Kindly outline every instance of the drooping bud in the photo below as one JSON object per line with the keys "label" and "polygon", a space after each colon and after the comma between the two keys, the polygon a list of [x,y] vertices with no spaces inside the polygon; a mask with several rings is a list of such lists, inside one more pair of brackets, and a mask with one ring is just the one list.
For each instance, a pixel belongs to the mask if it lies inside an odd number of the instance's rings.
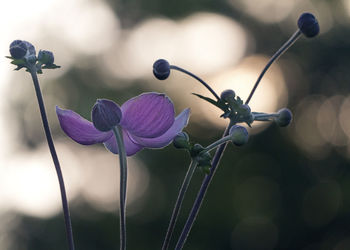
{"label": "drooping bud", "polygon": [[54,63],[54,56],[52,52],[51,51],[41,50],[40,50],[38,54],[38,61],[42,63],[43,64],[45,64],[50,65]]}
{"label": "drooping bud", "polygon": [[158,59],[153,65],[153,73],[156,78],[160,80],[163,80],[167,79],[170,74],[170,65],[167,60],[162,59]]}
{"label": "drooping bud", "polygon": [[185,132],[181,132],[175,136],[173,140],[173,143],[174,147],[181,149],[184,148],[186,149],[189,148],[189,137],[187,133]]}
{"label": "drooping bud", "polygon": [[247,129],[245,127],[238,125],[233,125],[230,130],[229,133],[232,138],[232,142],[237,146],[241,146],[247,143],[249,136]]}
{"label": "drooping bud", "polygon": [[233,90],[229,89],[226,90],[225,90],[221,93],[220,97],[223,101],[228,102],[229,100],[233,100],[235,97],[235,92]]}
{"label": "drooping bud", "polygon": [[300,30],[305,36],[310,38],[316,36],[319,32],[320,30],[318,22],[314,15],[310,13],[304,13],[299,17],[298,22],[298,26]]}
{"label": "drooping bud", "polygon": [[98,99],[93,107],[91,115],[92,117],[92,121],[96,129],[103,132],[109,131],[113,129],[116,125],[118,125],[122,117],[122,113],[120,108],[119,105],[114,102],[110,100],[104,99]]}
{"label": "drooping bud", "polygon": [[287,126],[291,123],[292,119],[292,113],[289,109],[285,108],[283,108],[276,113],[278,113],[278,117],[275,120],[278,126],[282,127],[286,127]]}
{"label": "drooping bud", "polygon": [[24,57],[26,55],[27,51],[27,47],[25,43],[21,40],[14,40],[10,45],[9,51],[10,51],[11,56],[15,59],[20,59]]}

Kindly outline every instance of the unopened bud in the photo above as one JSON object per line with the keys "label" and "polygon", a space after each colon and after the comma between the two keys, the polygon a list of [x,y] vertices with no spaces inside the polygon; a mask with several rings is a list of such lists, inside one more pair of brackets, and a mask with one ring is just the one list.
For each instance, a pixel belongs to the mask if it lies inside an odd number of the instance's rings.
{"label": "unopened bud", "polygon": [[116,125],[118,125],[122,117],[122,113],[120,108],[119,105],[110,100],[104,99],[98,99],[94,106],[93,105],[92,114],[92,120],[95,127],[97,129],[104,132],[112,130]]}

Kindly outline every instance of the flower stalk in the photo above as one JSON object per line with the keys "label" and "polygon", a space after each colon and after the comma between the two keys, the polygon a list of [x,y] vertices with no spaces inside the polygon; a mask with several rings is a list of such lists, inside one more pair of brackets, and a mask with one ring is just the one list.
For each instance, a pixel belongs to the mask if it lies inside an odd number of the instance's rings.
{"label": "flower stalk", "polygon": [[63,176],[60,165],[55,148],[50,130],[43,100],[37,75],[37,70],[34,64],[28,68],[31,75],[33,81],[36,94],[41,116],[44,129],[47,141],[56,171],[59,183],[60,190],[63,210],[65,225],[67,238],[68,242],[69,250],[75,250],[74,244],[71,220],[69,210],[67,198],[64,181]]}
{"label": "flower stalk", "polygon": [[165,238],[163,243],[162,250],[167,250],[169,246],[170,242],[177,220],[184,198],[191,180],[194,172],[199,162],[195,159],[197,158],[192,158],[192,160],[188,169],[181,187],[175,204],[169,224]]}
{"label": "flower stalk", "polygon": [[120,250],[125,250],[126,248],[126,216],[125,212],[126,208],[126,200],[127,178],[127,163],[126,154],[121,127],[118,125],[112,129],[117,142],[120,166]]}

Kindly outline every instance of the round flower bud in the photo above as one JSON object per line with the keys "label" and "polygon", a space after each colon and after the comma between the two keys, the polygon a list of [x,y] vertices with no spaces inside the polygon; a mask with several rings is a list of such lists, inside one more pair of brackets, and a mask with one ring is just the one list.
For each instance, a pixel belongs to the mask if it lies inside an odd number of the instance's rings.
{"label": "round flower bud", "polygon": [[162,59],[158,59],[153,65],[153,73],[156,78],[160,80],[163,80],[167,79],[170,74],[170,65],[167,60]]}
{"label": "round flower bud", "polygon": [[39,60],[42,64],[46,64],[50,65],[54,63],[54,56],[52,52],[51,51],[41,50],[40,50],[38,54],[38,62]]}
{"label": "round flower bud", "polygon": [[193,146],[190,151],[191,156],[197,156],[200,152],[204,150],[204,147],[201,145],[197,143],[198,144],[193,145]]}
{"label": "round flower bud", "polygon": [[225,90],[221,93],[220,97],[223,101],[228,102],[230,100],[234,99],[235,95],[235,92],[233,90],[229,89],[226,90]]}
{"label": "round flower bud", "polygon": [[241,146],[247,143],[249,136],[247,129],[245,127],[238,125],[233,125],[230,130],[229,133],[231,135],[233,144],[234,144],[237,146]]}
{"label": "round flower bud", "polygon": [[310,38],[316,36],[319,32],[320,31],[318,22],[314,15],[310,13],[304,13],[299,17],[298,22],[298,26],[300,30],[305,36]]}
{"label": "round flower bud", "polygon": [[104,132],[112,130],[116,125],[118,125],[122,117],[122,113],[120,108],[117,104],[110,100],[104,99],[98,99],[93,107],[91,115],[93,124],[97,130]]}
{"label": "round flower bud", "polygon": [[240,113],[243,115],[249,115],[251,113],[251,109],[250,108],[247,104],[244,104],[240,106]]}
{"label": "round flower bud", "polygon": [[287,126],[291,123],[292,119],[292,114],[290,110],[286,108],[283,108],[276,113],[278,113],[278,117],[275,120],[278,126],[282,127],[286,127]]}
{"label": "round flower bud", "polygon": [[21,40],[14,40],[10,45],[10,49],[9,49],[11,56],[15,59],[20,59],[24,57],[26,55],[27,51],[27,47],[25,43]]}
{"label": "round flower bud", "polygon": [[198,160],[198,165],[201,166],[210,166],[211,164],[211,156],[209,152],[207,152],[205,153],[203,155],[203,153],[199,155]]}
{"label": "round flower bud", "polygon": [[189,137],[187,133],[185,132],[181,132],[175,136],[173,140],[173,143],[174,147],[181,149],[184,148],[189,148]]}

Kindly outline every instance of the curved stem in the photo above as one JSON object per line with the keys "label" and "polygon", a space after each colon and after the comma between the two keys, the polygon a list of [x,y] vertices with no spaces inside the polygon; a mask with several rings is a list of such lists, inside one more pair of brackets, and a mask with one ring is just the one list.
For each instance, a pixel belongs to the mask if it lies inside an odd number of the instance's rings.
{"label": "curved stem", "polygon": [[[179,239],[176,245],[175,250],[179,250],[182,249],[195,220],[199,212],[199,210],[204,199],[206,192],[213,177],[215,173],[223,153],[226,147],[227,143],[222,143],[218,148],[216,152],[212,161],[212,166],[210,170],[210,173],[205,177],[203,181],[200,189],[198,193],[189,216],[182,231]],[[229,132],[229,130],[233,124],[230,123],[228,127],[225,130],[223,137],[227,136]]]}
{"label": "curved stem", "polygon": [[186,74],[194,78],[200,82],[214,95],[217,100],[220,100],[220,98],[212,88],[204,81],[203,80],[192,73],[184,69],[174,65],[170,65],[170,69],[172,69],[177,70]]}
{"label": "curved stem", "polygon": [[69,212],[68,204],[63,177],[56,151],[54,145],[49,126],[47,118],[44,104],[41,92],[37,75],[35,66],[30,68],[29,67],[32,78],[39,106],[40,112],[45,133],[47,141],[56,171],[59,183],[60,190],[62,202],[65,224],[66,231],[69,248],[70,250],[74,250],[74,244],[71,219]]}
{"label": "curved stem", "polygon": [[194,172],[198,164],[197,160],[196,159],[192,159],[191,163],[185,176],[183,183],[181,187],[175,204],[169,224],[165,238],[163,243],[162,250],[164,250],[168,249],[173,232],[177,221],[178,215],[180,211],[184,197],[188,188],[190,182]]}
{"label": "curved stem", "polygon": [[126,204],[126,200],[127,178],[127,163],[126,154],[121,127],[118,125],[113,128],[113,131],[116,138],[118,149],[119,158],[120,164],[120,248],[121,250],[125,250],[126,248],[126,218],[125,214]]}
{"label": "curved stem", "polygon": [[280,57],[290,46],[294,44],[294,43],[300,36],[302,34],[300,30],[298,29],[290,38],[285,44],[283,44],[281,48],[272,56],[267,64],[259,76],[245,103],[246,104],[248,104],[250,101],[252,97],[262,78],[268,69],[272,64],[272,63]]}

